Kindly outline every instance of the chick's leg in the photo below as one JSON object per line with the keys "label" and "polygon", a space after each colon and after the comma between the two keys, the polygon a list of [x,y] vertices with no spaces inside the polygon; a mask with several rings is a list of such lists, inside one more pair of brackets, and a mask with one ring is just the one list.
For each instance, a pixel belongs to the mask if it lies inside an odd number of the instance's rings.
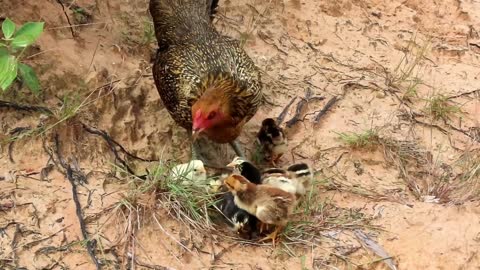
{"label": "chick's leg", "polygon": [[241,158],[245,159],[245,156],[240,146],[236,140],[233,141],[229,143],[235,152],[237,156],[241,157]]}
{"label": "chick's leg", "polygon": [[276,226],[275,230],[270,234],[260,240],[261,241],[272,240],[272,244],[274,248],[276,244],[276,239],[278,234],[283,228],[283,226]]}
{"label": "chick's leg", "polygon": [[261,221],[259,230],[260,234],[267,230],[268,230],[268,224],[262,222]]}

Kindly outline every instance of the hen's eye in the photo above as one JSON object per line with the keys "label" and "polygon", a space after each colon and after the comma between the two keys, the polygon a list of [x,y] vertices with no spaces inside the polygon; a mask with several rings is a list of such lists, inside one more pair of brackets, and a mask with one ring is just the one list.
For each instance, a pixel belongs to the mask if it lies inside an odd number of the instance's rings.
{"label": "hen's eye", "polygon": [[216,116],[216,112],[212,111],[213,112],[210,112],[207,118],[207,120],[211,120]]}

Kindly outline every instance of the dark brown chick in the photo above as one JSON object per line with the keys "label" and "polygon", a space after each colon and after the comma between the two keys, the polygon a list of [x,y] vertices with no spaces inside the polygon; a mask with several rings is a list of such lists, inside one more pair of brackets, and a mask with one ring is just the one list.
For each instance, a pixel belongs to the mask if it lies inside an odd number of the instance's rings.
{"label": "dark brown chick", "polygon": [[286,225],[295,205],[295,196],[292,194],[268,185],[256,185],[251,183],[241,175],[233,174],[223,181],[234,196],[234,203],[240,208],[257,217],[262,223],[274,225],[276,226],[275,230],[269,235],[261,240],[262,241],[270,239],[272,240],[274,247],[275,245],[277,235]]}
{"label": "dark brown chick", "polygon": [[257,140],[261,147],[266,159],[270,161],[275,168],[278,161],[288,149],[287,139],[286,138],[283,129],[278,125],[274,119],[270,118],[265,118],[262,122],[261,128],[257,135]]}
{"label": "dark brown chick", "polygon": [[159,45],[159,49],[153,68],[153,73],[156,87],[165,106],[176,123],[191,132],[194,138],[199,134],[203,134],[216,143],[230,143],[238,156],[244,156],[235,141],[241,132],[244,124],[252,118],[258,109],[262,98],[260,73],[255,65],[236,40],[219,34],[212,25],[210,17],[218,2],[217,0],[150,0],[150,12],[153,18],[156,37]]}

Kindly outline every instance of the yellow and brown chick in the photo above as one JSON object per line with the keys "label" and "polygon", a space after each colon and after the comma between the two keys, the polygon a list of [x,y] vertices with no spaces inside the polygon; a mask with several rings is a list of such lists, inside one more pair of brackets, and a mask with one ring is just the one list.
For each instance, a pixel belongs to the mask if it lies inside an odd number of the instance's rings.
{"label": "yellow and brown chick", "polygon": [[[233,230],[240,234],[247,235],[251,239],[256,234],[258,221],[256,217],[241,209],[235,204],[233,194],[230,192],[226,192],[221,197],[217,204],[222,213],[227,219]],[[233,168],[235,173],[241,175],[250,182],[254,184],[261,184],[261,172],[250,162],[236,156],[227,166]]]}
{"label": "yellow and brown chick", "polygon": [[255,185],[242,176],[237,174],[233,174],[224,180],[225,184],[234,196],[234,203],[240,208],[257,217],[262,223],[276,226],[275,230],[269,235],[260,241],[271,239],[275,247],[277,234],[286,226],[295,206],[296,200],[294,195],[277,188],[267,185]]}
{"label": "yellow and brown chick", "polygon": [[273,118],[267,118],[262,121],[261,128],[257,135],[257,140],[262,149],[266,159],[270,161],[275,168],[278,161],[288,149],[288,143],[283,130],[277,123]]}
{"label": "yellow and brown chick", "polygon": [[[151,0],[149,9],[153,19],[155,32],[159,47],[153,69],[154,80],[158,91],[165,106],[176,123],[191,132],[194,140],[198,134],[203,134],[211,140],[217,143],[230,143],[238,156],[244,156],[235,140],[241,132],[243,127],[255,114],[262,100],[262,87],[259,70],[251,59],[240,46],[239,42],[229,37],[218,34],[211,22],[211,17],[219,0]],[[193,154],[198,153],[194,143]]]}

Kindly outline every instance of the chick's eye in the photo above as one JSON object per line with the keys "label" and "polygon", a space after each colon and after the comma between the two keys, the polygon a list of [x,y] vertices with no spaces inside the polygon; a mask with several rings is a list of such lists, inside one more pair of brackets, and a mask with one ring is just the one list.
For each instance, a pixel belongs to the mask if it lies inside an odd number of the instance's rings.
{"label": "chick's eye", "polygon": [[207,120],[211,120],[216,116],[216,112],[213,111],[209,113],[207,119]]}

